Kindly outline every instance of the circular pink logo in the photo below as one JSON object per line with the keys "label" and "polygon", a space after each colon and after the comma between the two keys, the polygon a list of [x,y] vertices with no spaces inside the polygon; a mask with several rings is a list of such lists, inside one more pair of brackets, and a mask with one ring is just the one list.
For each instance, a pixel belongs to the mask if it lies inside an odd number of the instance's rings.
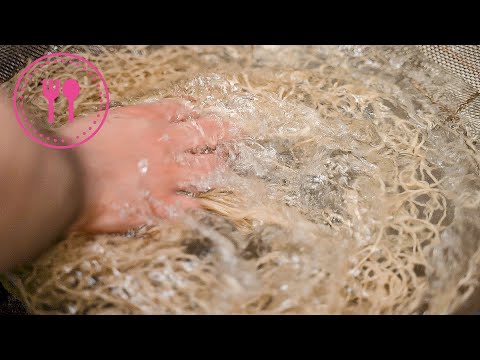
{"label": "circular pink logo", "polygon": [[[109,93],[105,79],[95,65],[79,55],[67,53],[52,53],[44,56],[31,63],[21,74],[16,83],[14,91],[14,110],[18,122],[28,136],[36,142],[49,148],[64,149],[81,145],[93,137],[103,125],[107,116],[109,107]],[[45,129],[54,130],[74,125],[77,130],[74,134],[68,131],[68,136],[62,135],[63,131],[58,131],[53,134]],[[87,118],[76,118],[75,113],[88,111],[97,113]],[[28,114],[37,114],[32,116]]]}

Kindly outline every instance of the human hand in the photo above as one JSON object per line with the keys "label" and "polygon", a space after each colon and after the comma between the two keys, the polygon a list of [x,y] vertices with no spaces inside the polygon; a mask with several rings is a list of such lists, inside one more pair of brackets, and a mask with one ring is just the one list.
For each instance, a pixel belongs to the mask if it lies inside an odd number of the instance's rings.
{"label": "human hand", "polygon": [[[220,156],[214,153],[193,152],[202,148],[215,148],[218,143],[232,139],[231,128],[227,123],[210,116],[201,116],[176,100],[166,99],[157,103],[137,105],[113,109],[109,113],[107,120],[100,131],[89,141],[76,148],[84,173],[85,200],[83,214],[72,229],[94,232],[120,232],[145,224],[151,217],[170,217],[175,215],[175,211],[198,207],[197,201],[193,198],[176,193],[180,190],[191,191],[193,182],[204,177],[224,164]],[[77,133],[83,124],[96,114],[92,114],[71,124],[60,132],[67,137]]]}

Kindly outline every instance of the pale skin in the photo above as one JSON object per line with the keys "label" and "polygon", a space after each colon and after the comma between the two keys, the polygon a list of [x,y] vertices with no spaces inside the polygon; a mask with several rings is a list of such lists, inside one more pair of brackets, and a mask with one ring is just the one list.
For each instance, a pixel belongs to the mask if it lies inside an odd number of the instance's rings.
{"label": "pale skin", "polygon": [[[32,259],[69,231],[104,232],[122,232],[148,223],[150,219],[181,216],[182,211],[199,207],[197,199],[185,195],[181,191],[196,191],[195,183],[224,164],[217,154],[203,152],[231,139],[231,131],[227,123],[212,116],[200,116],[179,100],[167,99],[154,103],[111,109],[106,122],[102,128],[92,139],[76,148],[68,150],[49,149],[34,142],[25,135],[14,117],[10,100],[0,93],[0,120],[2,127],[0,134],[0,190],[0,271],[7,271]],[[82,118],[75,123],[58,131],[65,135],[77,134]]]}

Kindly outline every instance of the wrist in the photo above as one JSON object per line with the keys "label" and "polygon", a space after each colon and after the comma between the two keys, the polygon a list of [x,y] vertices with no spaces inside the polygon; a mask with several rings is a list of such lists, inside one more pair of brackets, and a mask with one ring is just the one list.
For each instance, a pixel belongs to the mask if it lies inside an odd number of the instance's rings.
{"label": "wrist", "polygon": [[74,149],[67,149],[63,150],[58,150],[64,158],[63,160],[65,165],[68,169],[69,179],[68,178],[65,185],[66,187],[66,202],[65,206],[70,206],[69,216],[66,217],[65,225],[61,233],[64,237],[69,232],[74,229],[76,224],[80,221],[83,213],[85,212],[86,196],[83,166],[78,152]]}

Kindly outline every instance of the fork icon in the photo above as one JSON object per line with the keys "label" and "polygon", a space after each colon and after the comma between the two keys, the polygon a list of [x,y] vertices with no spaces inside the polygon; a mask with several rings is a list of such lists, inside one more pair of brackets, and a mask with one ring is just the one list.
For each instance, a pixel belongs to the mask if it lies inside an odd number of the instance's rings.
{"label": "fork icon", "polygon": [[59,97],[60,91],[60,84],[59,80],[50,80],[44,79],[42,84],[42,88],[43,96],[47,99],[48,103],[48,122],[53,124],[54,120],[54,103],[55,99]]}

